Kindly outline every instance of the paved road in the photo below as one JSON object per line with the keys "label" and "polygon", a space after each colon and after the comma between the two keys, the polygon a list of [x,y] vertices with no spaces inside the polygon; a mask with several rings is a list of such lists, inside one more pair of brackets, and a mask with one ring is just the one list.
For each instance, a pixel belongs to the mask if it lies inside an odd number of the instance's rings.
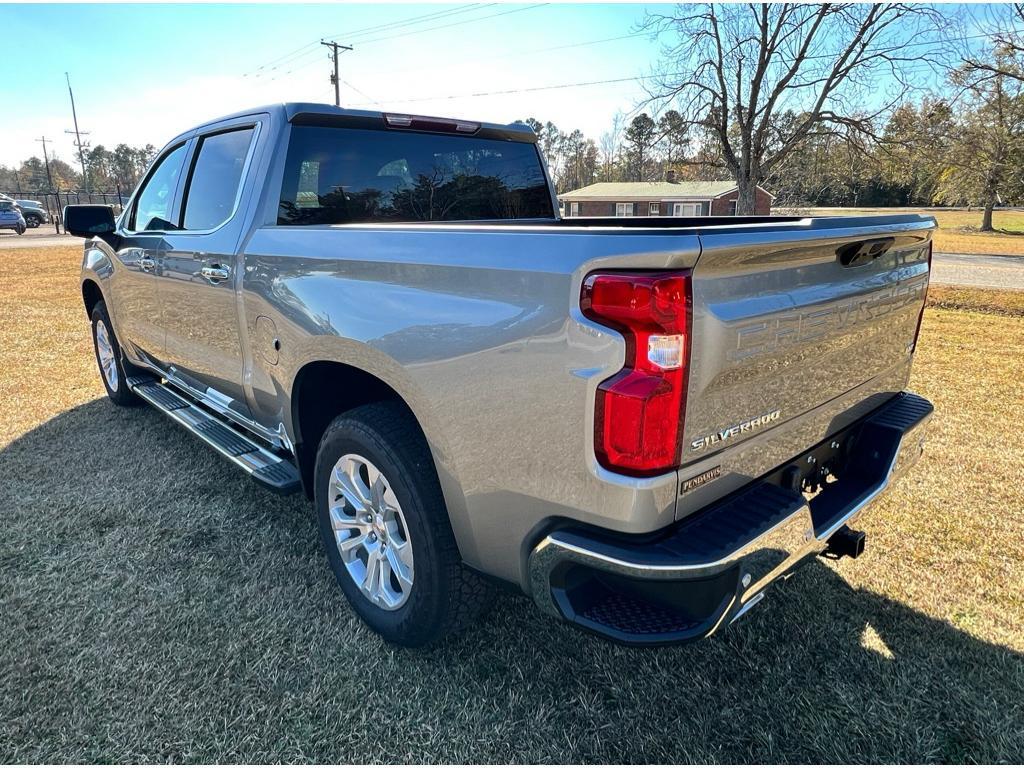
{"label": "paved road", "polygon": [[[1024,290],[1024,256],[990,256],[980,255],[936,253],[933,257],[933,270],[932,281],[937,284],[956,285],[1003,289]],[[75,246],[81,243],[81,239],[65,235],[55,235],[51,228],[40,228],[19,236],[13,233],[0,232],[0,250],[16,248],[70,245]]]}
{"label": "paved road", "polygon": [[934,253],[933,258],[933,266],[932,282],[937,284],[954,285],[1012,290],[1024,290],[1024,256],[991,256],[963,254]]}
{"label": "paved road", "polygon": [[23,248],[55,246],[81,244],[81,239],[66,235],[56,235],[52,225],[45,225],[39,228],[28,230],[21,236],[10,230],[0,230],[0,250]]}

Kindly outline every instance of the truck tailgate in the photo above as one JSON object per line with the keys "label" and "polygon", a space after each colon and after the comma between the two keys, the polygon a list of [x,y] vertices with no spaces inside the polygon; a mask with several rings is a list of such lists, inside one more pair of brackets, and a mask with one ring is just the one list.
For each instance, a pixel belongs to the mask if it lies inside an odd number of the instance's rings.
{"label": "truck tailgate", "polygon": [[[928,284],[932,219],[914,216],[853,218],[824,218],[769,228],[756,225],[713,228],[700,232],[702,252],[692,274],[693,306],[692,348],[681,462],[687,465],[781,427],[790,420],[831,403],[845,402],[844,394],[878,378],[880,387],[891,388],[891,379],[882,384],[882,375],[905,363],[911,354]],[[857,395],[875,395],[869,386]]]}

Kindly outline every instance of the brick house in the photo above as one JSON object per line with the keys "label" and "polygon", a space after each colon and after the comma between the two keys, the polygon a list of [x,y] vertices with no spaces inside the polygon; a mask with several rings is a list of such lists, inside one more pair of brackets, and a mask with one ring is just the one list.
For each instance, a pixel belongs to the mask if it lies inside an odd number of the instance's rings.
{"label": "brick house", "polygon": [[[560,206],[564,217],[666,216],[734,216],[738,191],[735,182],[675,181],[675,172],[669,171],[664,182],[607,182],[597,183],[559,195]],[[755,215],[769,215],[774,196],[759,186],[756,191]]]}

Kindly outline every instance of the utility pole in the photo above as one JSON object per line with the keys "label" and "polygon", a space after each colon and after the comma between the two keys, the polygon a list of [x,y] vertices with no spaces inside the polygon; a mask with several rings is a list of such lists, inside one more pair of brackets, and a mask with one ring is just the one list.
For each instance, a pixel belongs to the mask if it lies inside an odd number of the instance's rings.
{"label": "utility pole", "polygon": [[[45,165],[50,192],[54,194],[56,200],[55,205],[58,214],[52,215],[52,218],[56,234],[60,234],[59,213],[59,196],[53,183],[46,146],[48,139],[44,136],[35,140],[42,143]],[[49,209],[49,202],[46,202],[47,209]]]}
{"label": "utility pole", "polygon": [[323,41],[322,39],[321,44],[331,49],[330,57],[333,63],[334,71],[330,79],[335,91],[335,105],[340,107],[339,65],[338,60],[339,50],[345,50],[349,51],[354,50],[352,46],[341,45],[333,41]]}
{"label": "utility pole", "polygon": [[[74,126],[74,131],[65,130],[66,133],[74,133],[76,139],[75,143],[78,150],[79,157],[82,170],[83,182],[87,193],[89,190],[89,186],[85,163],[83,149],[88,145],[83,145],[78,125],[73,94],[68,73],[66,72],[66,78],[68,86],[73,116]],[[89,135],[87,131],[85,135]]]}
{"label": "utility pole", "polygon": [[48,160],[48,156],[46,145],[48,140],[45,136],[35,140],[40,143],[41,141],[43,150],[45,167],[46,169],[49,187],[52,192],[54,188],[53,185],[52,177]]}

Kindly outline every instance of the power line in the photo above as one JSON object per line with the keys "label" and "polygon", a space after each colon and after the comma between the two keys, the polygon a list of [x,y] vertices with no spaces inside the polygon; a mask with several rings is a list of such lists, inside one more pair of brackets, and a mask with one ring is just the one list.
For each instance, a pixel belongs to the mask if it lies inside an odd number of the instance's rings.
{"label": "power line", "polygon": [[[629,77],[571,83],[483,92],[460,94],[438,95],[408,99],[389,100],[389,103],[409,103],[438,100],[453,100],[465,98],[474,98],[487,96],[506,95],[578,87],[583,87],[651,79],[656,76],[635,76]],[[681,72],[669,73],[669,75],[681,75],[687,73]],[[366,106],[367,104],[361,103],[352,106]]]}
{"label": "power line", "polygon": [[[548,5],[550,3],[539,3],[534,5],[514,9],[458,21],[446,24],[403,32],[393,35],[387,35],[366,40],[357,39],[353,40],[362,46],[437,30],[450,28],[498,17],[530,10]],[[306,52],[292,59],[297,61],[310,53]],[[482,10],[485,6],[473,10]],[[271,67],[270,72],[278,67]]]}
{"label": "power line", "polygon": [[[333,37],[342,34],[351,39],[370,33],[381,31],[387,29],[407,26],[419,23],[426,23],[437,19],[482,9],[495,3],[484,4],[476,3],[463,7],[441,11],[437,11],[392,22],[370,26],[344,32],[333,33],[325,37]],[[313,40],[256,68],[248,73],[241,75],[245,77],[251,75],[258,76],[263,70],[274,71],[284,64],[304,57],[315,51],[319,40]]]}
{"label": "power line", "polygon": [[[406,99],[389,99],[388,103],[412,103],[439,100],[450,100],[488,96],[505,95],[551,90],[648,80],[664,77],[691,75],[693,70],[600,80],[501,90],[461,94],[444,94]],[[970,40],[991,37],[985,33],[952,38],[950,42],[966,42]],[[608,38],[601,40],[555,47],[552,49],[576,47],[593,43],[613,40],[621,38]],[[904,48],[926,45],[937,45],[935,41],[908,42]],[[932,66],[928,61],[922,61],[908,68],[917,69]],[[812,55],[804,58],[831,58],[827,55]],[[365,102],[353,106],[368,106]],[[621,36],[628,37],[633,35]]]}
{"label": "power line", "polygon": [[362,91],[348,81],[343,80],[342,82],[347,86],[360,95],[369,100],[369,102],[375,105],[379,105],[382,103],[377,100]]}
{"label": "power line", "polygon": [[453,27],[511,14],[531,10],[549,5],[549,3],[538,3],[538,4],[527,6],[484,16],[477,17],[434,27],[430,27],[420,30],[415,30],[403,33],[360,41],[361,45],[384,41],[431,31]]}
{"label": "power line", "polygon": [[[645,32],[635,32],[618,36],[547,47],[528,49],[520,49],[495,56],[489,56],[487,60],[492,61],[517,56],[584,47],[635,38],[649,34]],[[421,67],[405,67],[400,69],[374,73],[380,75],[394,74],[411,71],[425,71],[463,64],[471,60],[462,60],[446,63],[440,67],[433,67],[426,70]]]}
{"label": "power line", "polygon": [[477,3],[453,9],[445,10],[393,22],[386,22],[375,26],[363,28],[345,33],[346,37],[353,38],[364,37],[369,34],[394,29],[426,23],[448,17],[484,9],[498,4],[491,1],[491,3]]}

